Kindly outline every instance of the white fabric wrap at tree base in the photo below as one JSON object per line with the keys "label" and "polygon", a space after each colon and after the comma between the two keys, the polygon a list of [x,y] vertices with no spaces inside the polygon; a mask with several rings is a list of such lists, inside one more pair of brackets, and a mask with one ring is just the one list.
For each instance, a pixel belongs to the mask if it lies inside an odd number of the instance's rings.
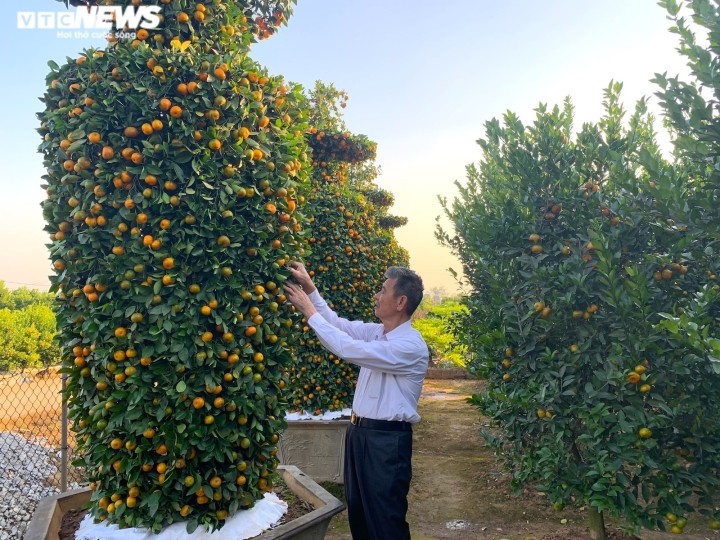
{"label": "white fabric wrap at tree base", "polygon": [[95,524],[89,515],[82,521],[76,535],[76,540],[226,540],[243,540],[255,537],[277,523],[287,510],[287,503],[283,501],[274,493],[266,493],[263,499],[258,501],[253,508],[239,511],[228,519],[222,529],[209,532],[200,527],[191,534],[187,533],[185,523],[180,522],[171,525],[157,535],[145,529],[135,528],[119,529],[117,525],[112,524],[108,525],[103,522]]}

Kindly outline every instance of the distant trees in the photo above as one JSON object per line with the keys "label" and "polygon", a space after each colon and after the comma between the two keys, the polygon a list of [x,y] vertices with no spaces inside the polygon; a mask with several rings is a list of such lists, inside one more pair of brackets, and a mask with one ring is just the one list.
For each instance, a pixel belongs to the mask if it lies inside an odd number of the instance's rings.
{"label": "distant trees", "polygon": [[0,280],[0,309],[5,308],[13,310],[19,310],[34,304],[38,304],[47,306],[51,306],[53,299],[53,295],[49,293],[44,293],[35,289],[21,288],[11,291],[6,288],[4,281]]}
{"label": "distant trees", "polygon": [[54,340],[56,330],[55,317],[50,307],[52,295],[24,288],[11,291],[6,288],[4,282],[0,280],[0,373],[14,370],[49,366],[59,361],[59,349]]}
{"label": "distant trees", "polygon": [[468,313],[466,306],[462,303],[460,298],[439,296],[439,300],[434,299],[444,291],[436,287],[424,299],[412,323],[413,327],[421,333],[429,348],[431,361],[451,363],[463,368],[467,365],[466,349],[452,333],[457,320],[464,320]]}

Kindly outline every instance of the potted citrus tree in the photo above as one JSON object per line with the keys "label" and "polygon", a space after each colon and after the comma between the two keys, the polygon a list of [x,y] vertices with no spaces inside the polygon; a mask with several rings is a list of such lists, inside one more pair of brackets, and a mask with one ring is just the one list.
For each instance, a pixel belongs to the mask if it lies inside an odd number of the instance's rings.
{"label": "potted citrus tree", "polygon": [[[250,43],[271,36],[291,13],[291,0],[264,1],[254,0],[198,2],[163,0],[157,26],[112,29],[106,50],[86,50],[60,67],[52,63],[40,118],[47,198],[43,205],[54,275],[51,279],[67,386],[65,392],[80,457],[76,464],[86,472],[91,491],[89,511],[96,520],[157,531],[174,522],[185,521],[189,532],[200,526],[216,530],[239,509],[248,508],[271,489],[277,462],[277,443],[284,421],[294,318],[282,291],[288,261],[303,256],[305,218],[299,212],[307,179],[306,106],[300,89],[269,73],[249,57]],[[101,2],[132,11],[142,1]]]}

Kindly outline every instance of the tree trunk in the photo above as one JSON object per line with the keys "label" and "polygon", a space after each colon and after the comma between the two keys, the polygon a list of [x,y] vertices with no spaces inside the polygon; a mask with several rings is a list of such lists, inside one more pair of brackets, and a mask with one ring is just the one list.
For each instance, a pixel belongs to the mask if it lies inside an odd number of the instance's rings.
{"label": "tree trunk", "polygon": [[605,528],[604,521],[604,517],[602,512],[598,512],[595,508],[589,507],[589,526],[590,538],[593,540],[606,540]]}

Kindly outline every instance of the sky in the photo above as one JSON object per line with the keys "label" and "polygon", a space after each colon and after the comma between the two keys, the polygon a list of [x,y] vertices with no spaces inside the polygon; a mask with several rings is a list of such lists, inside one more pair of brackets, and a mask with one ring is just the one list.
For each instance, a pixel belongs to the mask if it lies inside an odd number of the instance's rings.
{"label": "sky", "polygon": [[[657,71],[671,76],[687,73],[664,10],[652,0],[337,0],[298,0],[292,19],[275,37],[254,45],[250,55],[272,73],[311,88],[317,79],[346,91],[350,98],[344,116],[350,131],[368,136],[378,143],[377,163],[383,171],[376,184],[394,194],[393,214],[408,217],[408,225],[395,230],[399,243],[409,251],[411,267],[423,277],[426,290],[454,294],[462,291],[448,269],[462,270],[458,260],[435,240],[436,218],[450,231],[437,197],[455,197],[454,181],[464,182],[467,165],[480,161],[481,153],[476,141],[484,135],[484,123],[512,110],[528,125],[538,104],[559,105],[569,95],[576,109],[576,128],[601,116],[603,91],[611,80],[624,82],[623,101],[629,111],[642,96],[651,97],[651,109],[660,115],[651,80]],[[0,65],[4,74],[0,89],[0,143],[4,160],[0,177],[0,278],[9,288],[26,287],[47,290],[51,271],[40,203],[44,198],[42,156],[36,151],[40,141],[36,113],[41,110],[48,59],[62,63],[86,48],[103,46],[103,40],[60,37],[54,29],[18,29],[18,12],[63,11],[63,3],[52,0],[5,0],[6,15],[0,18]]]}

